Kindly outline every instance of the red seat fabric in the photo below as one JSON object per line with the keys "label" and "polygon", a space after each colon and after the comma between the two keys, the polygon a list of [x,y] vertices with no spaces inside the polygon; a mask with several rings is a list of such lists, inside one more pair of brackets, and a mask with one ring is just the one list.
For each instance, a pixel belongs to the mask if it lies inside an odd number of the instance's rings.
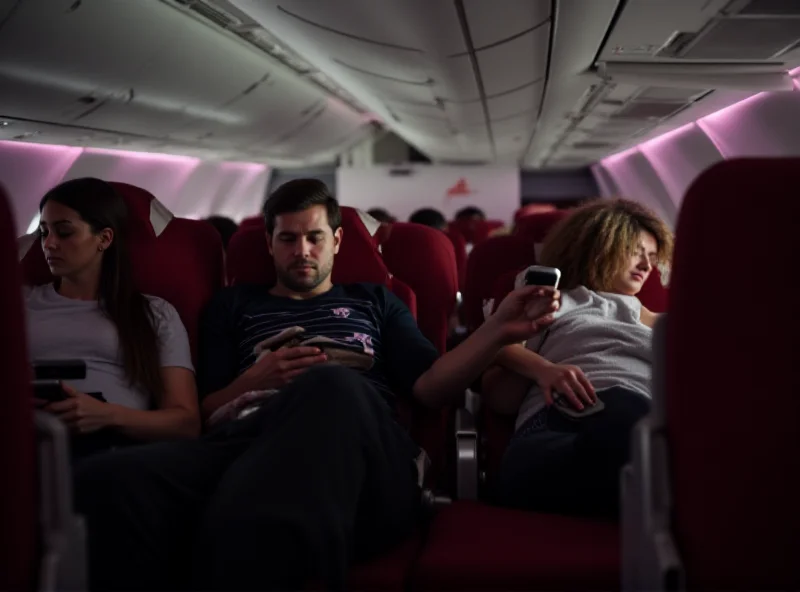
{"label": "red seat fabric", "polygon": [[647,279],[638,295],[639,299],[644,306],[652,312],[657,313],[667,312],[668,294],[668,289],[662,284],[661,275],[657,267]]}
{"label": "red seat fabric", "polygon": [[264,224],[264,219],[262,215],[253,216],[242,219],[238,226],[241,228],[246,227],[259,226]]}
{"label": "red seat fabric", "polygon": [[398,222],[393,225],[391,234],[381,249],[383,258],[391,273],[410,286],[418,297],[418,322],[420,329],[437,348],[441,352],[445,352],[450,316],[455,311],[458,288],[458,274],[453,246],[447,236],[439,230],[416,224]]}
{"label": "red seat fabric", "polygon": [[[687,590],[800,589],[800,571],[796,562],[800,551],[800,479],[800,375],[798,371],[800,318],[790,306],[797,291],[797,262],[800,257],[796,227],[800,216],[797,182],[800,159],[738,159],[718,163],[699,176],[688,191],[679,214],[666,330],[665,415],[673,506],[673,532],[686,572]],[[735,249],[735,256],[720,256],[720,249],[731,244],[732,236],[747,232],[747,247]]]}
{"label": "red seat fabric", "polygon": [[492,507],[462,500],[440,510],[432,523],[427,541],[414,574],[412,589],[441,591],[496,590],[610,590],[619,588],[621,556],[619,528],[615,523],[580,519],[562,516],[531,513]]}
{"label": "red seat fabric", "polygon": [[555,205],[543,203],[532,203],[519,208],[514,215],[514,220],[515,224],[520,218],[531,215],[554,211],[557,209]]}
{"label": "red seat fabric", "polygon": [[488,239],[492,229],[487,221],[476,219],[469,219],[465,220],[457,220],[450,223],[448,228],[457,232],[466,240],[467,244],[477,245]]}
{"label": "red seat fabric", "polygon": [[[177,310],[189,336],[193,354],[196,355],[199,316],[202,310],[213,295],[224,284],[224,254],[221,239],[214,227],[201,221],[176,218],[171,218],[159,235],[151,222],[151,204],[156,198],[144,189],[121,183],[111,183],[120,193],[129,208],[129,243],[135,284],[141,292],[162,298],[171,303]],[[26,283],[32,285],[48,283],[53,281],[40,246],[35,243],[21,259]]]}
{"label": "red seat fabric", "polygon": [[0,360],[0,460],[0,564],[0,590],[28,590],[33,588],[34,566],[36,559],[37,501],[37,487],[35,437],[33,418],[30,366],[27,357],[27,340],[24,323],[21,276],[14,239],[14,224],[5,190],[0,185],[0,273],[2,277],[0,284],[0,324],[6,346]]}
{"label": "red seat fabric", "polygon": [[474,330],[481,325],[484,319],[483,310],[483,301],[491,297],[496,278],[506,272],[519,269],[535,263],[535,255],[533,247],[530,243],[515,235],[494,237],[475,247],[470,254],[467,263],[466,281],[462,306],[464,319],[469,330]]}
{"label": "red seat fabric", "polygon": [[516,220],[514,232],[517,235],[533,243],[542,243],[553,226],[570,214],[569,210],[556,210],[549,212],[545,212],[533,214],[521,217]]}
{"label": "red seat fabric", "polygon": [[445,232],[452,244],[454,249],[456,264],[458,275],[458,281],[459,289],[463,291],[465,286],[467,262],[467,243],[463,236],[456,230],[450,228]]}

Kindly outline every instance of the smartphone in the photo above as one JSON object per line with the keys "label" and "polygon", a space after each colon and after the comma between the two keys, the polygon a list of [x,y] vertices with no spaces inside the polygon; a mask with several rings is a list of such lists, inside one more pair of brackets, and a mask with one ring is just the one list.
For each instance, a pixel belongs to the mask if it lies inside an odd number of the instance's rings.
{"label": "smartphone", "polygon": [[588,405],[584,403],[584,410],[579,410],[575,409],[566,397],[554,392],[553,394],[554,402],[554,406],[561,414],[570,419],[581,419],[593,415],[602,411],[605,407],[603,401],[598,398],[594,405]]}
{"label": "smartphone", "polygon": [[534,265],[529,267],[525,270],[525,285],[536,285],[557,288],[560,280],[561,273],[558,268]]}
{"label": "smartphone", "polygon": [[34,380],[33,383],[34,397],[49,402],[53,402],[65,400],[68,396],[63,389],[59,380],[45,379],[41,380]]}
{"label": "smartphone", "polygon": [[38,381],[81,380],[86,379],[86,363],[82,360],[36,360],[33,362],[34,378]]}

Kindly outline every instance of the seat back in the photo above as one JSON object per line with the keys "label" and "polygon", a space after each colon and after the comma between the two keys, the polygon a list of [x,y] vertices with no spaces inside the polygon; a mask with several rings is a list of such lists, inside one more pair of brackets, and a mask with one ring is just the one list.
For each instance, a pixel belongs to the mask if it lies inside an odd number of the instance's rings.
{"label": "seat back", "polygon": [[[688,190],[679,215],[666,331],[665,414],[673,508],[673,533],[685,570],[687,589],[800,589],[800,569],[796,566],[800,548],[800,479],[800,375],[797,371],[800,318],[788,305],[797,289],[795,271],[800,252],[796,236],[800,210],[796,184],[800,159],[738,159],[721,162],[703,173]],[[733,233],[746,231],[750,238],[746,249],[737,249],[735,258],[723,255]]]}
{"label": "seat back", "polygon": [[[213,295],[224,283],[224,252],[221,239],[214,227],[202,221],[176,218],[148,191],[128,184],[111,182],[125,200],[129,215],[129,248],[135,285],[143,293],[163,298],[176,308],[188,333],[194,357],[196,353],[199,317],[202,310]],[[52,282],[54,278],[49,271],[41,248],[37,244],[30,247],[22,259],[25,284],[36,285]]]}
{"label": "seat back", "polygon": [[554,210],[547,212],[543,212],[522,216],[515,221],[514,234],[534,244],[543,243],[547,235],[552,227],[571,213],[567,210]]}
{"label": "seat back", "polygon": [[418,297],[418,322],[420,329],[442,354],[446,349],[446,345],[450,318],[456,307],[458,287],[458,276],[454,250],[451,242],[445,234],[436,229],[416,224],[398,222],[393,225],[391,234],[382,249],[383,258],[391,273],[410,286]]}
{"label": "seat back", "polygon": [[510,235],[494,237],[476,246],[470,254],[467,263],[467,272],[462,306],[464,320],[469,330],[474,330],[483,323],[483,304],[484,300],[491,298],[495,280],[504,273],[535,264],[535,253],[531,244],[517,236]]}
{"label": "seat back", "polygon": [[480,244],[488,238],[492,229],[490,228],[489,224],[486,220],[472,219],[463,219],[450,222],[448,228],[459,233],[465,240],[467,244],[472,245]]}
{"label": "seat back", "polygon": [[453,245],[458,276],[458,282],[459,288],[462,292],[465,287],[467,260],[467,243],[463,236],[456,230],[452,228],[447,228],[446,234]]}
{"label": "seat back", "polygon": [[0,453],[0,478],[3,484],[0,488],[0,590],[30,590],[33,586],[34,566],[36,559],[37,490],[35,440],[29,366],[21,289],[22,283],[14,239],[14,224],[5,190],[0,185],[0,273],[3,279],[0,285],[0,322],[6,347],[0,359]]}
{"label": "seat back", "polygon": [[668,288],[662,284],[662,276],[656,267],[646,281],[638,295],[637,295],[642,304],[652,312],[659,313],[667,312],[668,296]]}

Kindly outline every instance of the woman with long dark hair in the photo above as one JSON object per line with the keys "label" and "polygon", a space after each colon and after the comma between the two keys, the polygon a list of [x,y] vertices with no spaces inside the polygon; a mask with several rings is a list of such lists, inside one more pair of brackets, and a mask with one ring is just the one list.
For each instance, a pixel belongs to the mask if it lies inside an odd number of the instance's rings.
{"label": "woman with long dark hair", "polygon": [[[127,208],[123,199],[110,184],[96,178],[84,178],[65,182],[49,191],[40,202],[40,240],[48,265],[55,278],[53,283],[27,290],[26,301],[30,356],[32,360],[79,359],[86,361],[87,371],[85,380],[63,383],[66,399],[46,404],[43,408],[59,416],[76,435],[75,443],[92,442],[91,451],[106,447],[112,442],[145,441],[191,438],[199,435],[200,423],[194,374],[187,333],[174,307],[162,299],[141,294],[134,286],[126,240]],[[105,438],[87,437],[88,434],[102,434]]]}

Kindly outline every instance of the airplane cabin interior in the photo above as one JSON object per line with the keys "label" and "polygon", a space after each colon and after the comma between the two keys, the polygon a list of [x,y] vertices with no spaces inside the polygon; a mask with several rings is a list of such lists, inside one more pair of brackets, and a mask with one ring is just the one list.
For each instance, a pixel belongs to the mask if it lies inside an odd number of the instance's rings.
{"label": "airplane cabin interior", "polygon": [[[443,358],[477,339],[505,301],[523,289],[526,269],[551,270],[556,239],[579,213],[623,199],[660,222],[675,244],[668,261],[649,260],[634,295],[637,328],[647,336],[649,411],[630,428],[627,457],[617,476],[619,514],[612,519],[503,506],[495,497],[509,449],[518,436],[517,413],[499,413],[486,390],[489,368],[438,410],[400,399],[397,419],[425,453],[428,465],[419,472],[422,514],[411,535],[367,561],[352,561],[340,589],[425,591],[586,590],[800,590],[800,479],[800,401],[798,323],[791,306],[798,252],[800,141],[800,0],[0,0],[0,270],[0,312],[7,352],[0,360],[0,590],[92,590],[91,527],[74,505],[71,427],[31,403],[35,389],[70,377],[32,373],[27,317],[29,289],[60,281],[47,250],[45,204],[52,188],[83,179],[99,179],[125,202],[132,282],[137,290],[164,300],[178,312],[197,369],[204,312],[220,290],[285,281],[281,262],[271,243],[275,219],[264,206],[278,188],[310,180],[322,183],[341,208],[342,240],[332,275],[333,285],[366,282],[382,285],[413,316],[419,331]],[[566,319],[574,274],[561,268],[560,307]],[[330,586],[311,573],[306,590]],[[601,351],[617,352],[614,338]]]}

